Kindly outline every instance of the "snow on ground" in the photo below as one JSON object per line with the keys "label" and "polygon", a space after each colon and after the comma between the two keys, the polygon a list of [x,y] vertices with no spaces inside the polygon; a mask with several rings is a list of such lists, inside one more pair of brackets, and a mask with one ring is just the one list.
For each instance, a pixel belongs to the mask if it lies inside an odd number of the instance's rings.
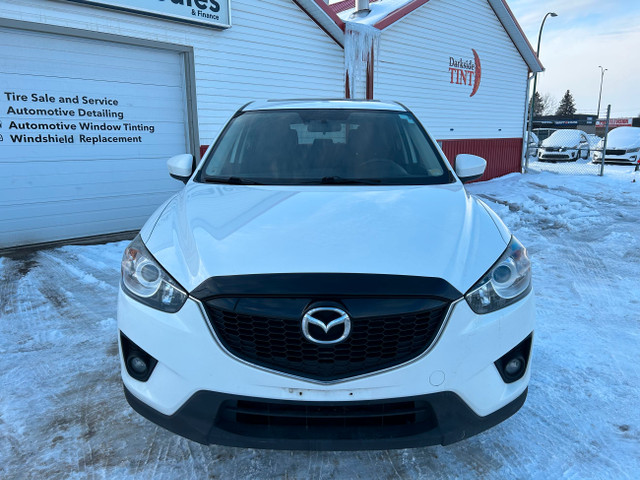
{"label": "snow on ground", "polygon": [[358,452],[305,452],[271,451],[199,445],[162,430],[131,411],[124,399],[119,378],[115,321],[120,255],[127,242],[90,246],[71,246],[0,258],[0,479],[38,478],[179,479],[224,478],[367,478],[606,479],[637,478],[640,474],[640,405],[638,398],[640,379],[640,177],[628,167],[610,168],[605,177],[545,173],[509,176],[469,186],[469,191],[490,204],[528,248],[533,259],[537,309],[532,379],[527,404],[512,418],[483,434],[450,446],[388,451]]}

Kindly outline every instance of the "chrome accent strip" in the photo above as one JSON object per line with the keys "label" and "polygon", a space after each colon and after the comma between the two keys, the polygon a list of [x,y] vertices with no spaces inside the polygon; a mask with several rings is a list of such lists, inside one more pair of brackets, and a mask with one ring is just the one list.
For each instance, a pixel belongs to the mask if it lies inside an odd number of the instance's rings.
{"label": "chrome accent strip", "polygon": [[364,378],[399,369],[416,362],[422,359],[432,351],[439,341],[447,325],[455,307],[458,303],[465,300],[464,296],[456,300],[452,301],[439,330],[431,344],[427,350],[418,356],[403,363],[377,371],[331,381],[321,381],[272,369],[255,364],[240,358],[229,352],[219,339],[216,334],[209,320],[203,302],[189,295],[189,299],[197,303],[202,315],[204,321],[218,347],[231,358],[247,366],[273,374],[319,385],[334,385]]}

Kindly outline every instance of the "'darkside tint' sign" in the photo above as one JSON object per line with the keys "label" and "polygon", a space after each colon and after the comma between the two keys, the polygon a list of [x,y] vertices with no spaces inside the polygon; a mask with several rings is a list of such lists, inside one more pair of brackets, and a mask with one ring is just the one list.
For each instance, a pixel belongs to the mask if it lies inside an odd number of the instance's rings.
{"label": "'darkside tint' sign", "polygon": [[472,97],[476,94],[480,86],[482,73],[480,59],[475,49],[472,49],[473,59],[468,59],[449,57],[449,63],[450,83],[458,85],[466,85],[471,88],[471,92],[469,96]]}
{"label": "'darkside tint' sign", "polygon": [[231,26],[230,11],[230,0],[66,0],[80,3],[158,17],[165,18],[176,21],[201,24],[217,28],[227,28]]}

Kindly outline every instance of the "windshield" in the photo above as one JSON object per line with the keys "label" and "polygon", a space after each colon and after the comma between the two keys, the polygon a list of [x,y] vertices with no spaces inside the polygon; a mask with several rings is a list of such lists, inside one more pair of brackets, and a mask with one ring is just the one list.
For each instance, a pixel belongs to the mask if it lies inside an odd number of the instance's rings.
{"label": "windshield", "polygon": [[198,181],[249,184],[420,184],[449,183],[452,179],[438,151],[412,115],[408,113],[370,110],[314,109],[245,112],[234,118],[226,128],[206,161],[199,177]]}
{"label": "windshield", "polygon": [[580,143],[583,139],[581,131],[574,130],[568,129],[556,131],[549,137],[543,141],[543,146],[575,146]]}

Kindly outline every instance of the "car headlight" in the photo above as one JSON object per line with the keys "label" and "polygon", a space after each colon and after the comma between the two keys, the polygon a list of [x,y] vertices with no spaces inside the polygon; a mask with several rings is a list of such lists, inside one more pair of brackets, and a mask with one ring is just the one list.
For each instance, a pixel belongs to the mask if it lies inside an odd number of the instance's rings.
{"label": "car headlight", "polygon": [[137,236],[125,250],[121,264],[122,284],[124,292],[136,300],[153,308],[170,313],[175,313],[185,304],[188,295],[180,285],[168,275],[147,250],[139,236]]}
{"label": "car headlight", "polygon": [[638,148],[629,149],[628,148],[627,153],[633,153],[638,152],[640,151],[640,147],[636,147]]}
{"label": "car headlight", "polygon": [[513,236],[511,240],[503,254],[487,273],[474,285],[465,296],[466,300],[473,311],[479,314],[488,313],[505,307],[514,303],[528,294],[531,289],[531,265],[526,248]]}

